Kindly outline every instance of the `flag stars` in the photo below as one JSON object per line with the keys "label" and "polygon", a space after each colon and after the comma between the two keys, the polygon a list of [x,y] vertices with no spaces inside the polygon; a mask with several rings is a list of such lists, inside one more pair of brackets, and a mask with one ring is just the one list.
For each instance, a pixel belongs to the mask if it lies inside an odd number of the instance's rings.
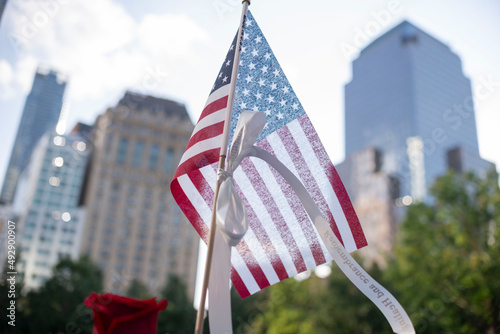
{"label": "flag stars", "polygon": [[273,90],[277,89],[277,84],[276,83],[272,83],[270,86],[271,90]]}
{"label": "flag stars", "polygon": [[252,109],[253,111],[258,112],[259,110],[257,106],[254,106]]}
{"label": "flag stars", "polygon": [[280,112],[279,111],[276,115],[276,117],[280,120],[282,120],[284,117],[284,115]]}
{"label": "flag stars", "polygon": [[255,94],[256,99],[258,100],[262,98],[262,94],[258,92]]}
{"label": "flag stars", "polygon": [[225,67],[230,66],[231,60],[228,60],[225,65],[227,66]]}
{"label": "flag stars", "polygon": [[251,70],[255,69],[256,65],[252,63],[251,62],[248,66]]}
{"label": "flag stars", "polygon": [[289,93],[289,88],[286,86],[283,88],[282,89],[285,94]]}
{"label": "flag stars", "polygon": [[266,53],[264,56],[266,60],[269,60],[271,56],[271,54],[270,53]]}
{"label": "flag stars", "polygon": [[253,57],[258,56],[258,51],[255,49],[254,48],[252,52],[251,51],[252,56],[255,56]]}
{"label": "flag stars", "polygon": [[261,43],[262,39],[262,37],[261,36],[257,36],[255,39],[256,44],[257,43]]}
{"label": "flag stars", "polygon": [[243,38],[244,40],[249,39],[248,33],[245,31],[243,34]]}
{"label": "flag stars", "polygon": [[268,98],[265,99],[269,102],[267,103],[270,103],[274,102],[274,97],[270,95],[269,94]]}
{"label": "flag stars", "polygon": [[279,73],[278,69],[275,69],[273,73],[275,76],[276,77],[280,75],[280,71]]}
{"label": "flag stars", "polygon": [[260,78],[262,79],[260,79],[258,84],[260,85],[258,86],[262,86],[261,87],[265,85],[265,81],[267,80]]}
{"label": "flag stars", "polygon": [[227,82],[228,78],[226,75],[222,80],[223,83]]}
{"label": "flag stars", "polygon": [[239,108],[245,109],[247,107],[245,102],[241,102],[239,106],[241,107]]}
{"label": "flag stars", "polygon": [[245,26],[251,26],[253,21],[254,20],[248,19],[246,19],[245,24]]}
{"label": "flag stars", "polygon": [[248,89],[244,89],[242,93],[243,93],[244,96],[248,96],[250,92]]}
{"label": "flag stars", "polygon": [[298,110],[298,105],[299,107],[298,103],[293,103],[292,108],[294,110]]}
{"label": "flag stars", "polygon": [[282,99],[280,102],[280,104],[282,107],[286,105],[287,101],[286,101]]}
{"label": "flag stars", "polygon": [[269,67],[265,65],[260,69],[262,72],[262,74],[267,73],[268,68]]}
{"label": "flag stars", "polygon": [[268,116],[270,116],[271,115],[271,111],[268,109],[267,109],[263,112]]}
{"label": "flag stars", "polygon": [[248,83],[252,82],[253,81],[253,77],[252,77],[248,75],[247,76],[245,79],[247,82]]}
{"label": "flag stars", "polygon": [[242,46],[241,49],[240,53],[245,53],[246,51],[246,46]]}
{"label": "flag stars", "polygon": [[221,78],[223,74],[221,71],[220,74],[219,73],[218,78]]}
{"label": "flag stars", "polygon": [[230,50],[230,51],[234,50],[234,45],[235,44],[231,45]]}

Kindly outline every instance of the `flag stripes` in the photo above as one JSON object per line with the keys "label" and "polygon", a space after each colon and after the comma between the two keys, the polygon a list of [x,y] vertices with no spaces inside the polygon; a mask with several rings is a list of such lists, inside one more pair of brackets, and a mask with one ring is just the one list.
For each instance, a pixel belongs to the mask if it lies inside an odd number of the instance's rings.
{"label": "flag stripes", "polygon": [[[326,262],[332,259],[304,209],[292,189],[276,171],[261,160],[254,157],[244,160],[234,174],[236,190],[246,204],[249,229],[243,240],[232,252],[233,283],[242,296],[255,293],[265,287]],[[258,145],[273,154],[293,172],[300,179],[320,208],[341,241],[350,252],[360,246],[364,240],[355,241],[347,221],[349,213],[350,202],[344,203],[345,188],[339,189],[338,179],[332,164],[325,161],[326,154],[317,136],[310,136],[307,127],[311,126],[309,118],[304,114],[275,133],[260,141]],[[211,208],[215,189],[217,164],[215,163],[179,177],[175,181],[183,191],[190,206],[180,206],[206,241],[211,218]],[[285,222],[285,217],[296,217]],[[325,182],[332,186],[324,187]],[[198,215],[193,215],[192,211],[196,211]]]}

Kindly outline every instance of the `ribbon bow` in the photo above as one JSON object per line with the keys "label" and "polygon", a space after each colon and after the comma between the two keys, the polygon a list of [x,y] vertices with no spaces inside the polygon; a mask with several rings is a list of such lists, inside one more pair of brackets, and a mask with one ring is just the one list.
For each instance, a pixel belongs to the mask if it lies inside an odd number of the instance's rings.
{"label": "ribbon bow", "polygon": [[227,160],[227,170],[218,170],[218,181],[220,185],[219,193],[216,204],[216,218],[217,228],[215,236],[213,254],[214,260],[211,267],[209,286],[209,323],[211,333],[225,334],[232,333],[231,310],[229,284],[231,247],[237,245],[246,233],[248,226],[245,205],[235,190],[233,182],[233,172],[245,157],[249,156],[253,149],[253,145],[260,134],[266,123],[266,118],[263,113],[251,111],[243,111],[240,115],[234,134]]}

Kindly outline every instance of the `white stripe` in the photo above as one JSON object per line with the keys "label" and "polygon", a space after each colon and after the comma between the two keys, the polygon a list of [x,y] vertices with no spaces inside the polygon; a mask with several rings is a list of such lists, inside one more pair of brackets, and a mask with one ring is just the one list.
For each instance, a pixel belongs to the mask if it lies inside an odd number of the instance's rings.
{"label": "white stripe", "polygon": [[253,294],[261,290],[261,289],[250,271],[238,252],[233,250],[231,253],[231,262],[235,269],[238,273],[244,284],[248,290],[250,294]]}
{"label": "white stripe", "polygon": [[227,109],[226,107],[222,109],[221,109],[214,113],[210,114],[202,119],[200,119],[198,123],[195,127],[191,136],[192,137],[201,130],[207,127],[217,123],[222,122],[225,120],[225,114]]}
{"label": "white stripe", "polygon": [[215,91],[211,94],[209,96],[206,102],[205,107],[211,103],[227,95],[228,95],[230,86],[229,84],[226,84]]}
{"label": "white stripe", "polygon": [[[302,182],[293,162],[289,155],[287,150],[277,133],[273,131],[267,138],[267,140],[277,158],[301,181]],[[327,262],[331,261],[332,258],[316,228],[314,228],[315,233],[321,247],[323,253]]]}
{"label": "white stripe", "polygon": [[[249,270],[246,264],[241,256],[238,251],[231,251],[231,262],[235,269],[238,273],[249,291],[252,291],[251,294],[258,292],[260,288],[258,284]],[[213,165],[205,166],[199,170],[212,190],[215,194],[215,192],[217,177],[216,169],[214,169]],[[250,228],[245,237],[245,242],[248,234],[250,232]],[[265,254],[261,254],[259,256],[265,256]],[[274,283],[278,282],[279,280],[278,278]],[[253,238],[255,237],[252,232]],[[276,279],[277,277],[275,273]]]}
{"label": "white stripe", "polygon": [[[243,239],[253,254],[262,269],[268,280],[271,285],[280,281],[280,280],[270,261],[251,227],[249,227],[248,230]],[[209,183],[212,190],[215,194],[215,185],[217,178],[215,170],[212,168],[202,168],[201,171],[205,179]],[[242,260],[241,265],[236,266],[236,263],[233,264],[241,277],[240,266],[246,266],[245,262]],[[241,257],[238,251],[233,251],[232,254],[237,254]]]}
{"label": "white stripe", "polygon": [[302,128],[298,120],[294,120],[287,125],[294,139],[300,150],[302,156],[318,186],[323,196],[326,200],[328,206],[333,215],[346,250],[351,252],[357,249],[351,230],[339,201],[332,186],[315,154],[313,149]]}
{"label": "white stripe", "polygon": [[289,277],[294,277],[297,273],[294,263],[288,251],[288,248],[282,239],[281,235],[277,229],[265,207],[265,206],[260,197],[255,190],[247,176],[242,170],[241,168],[237,168],[234,172],[234,179],[242,191],[269,237],[275,248],[286,270]]}
{"label": "white stripe", "polygon": [[205,224],[207,225],[207,229],[210,225],[211,219],[211,209],[196,188],[189,177],[185,174],[177,178],[180,186],[190,201],[193,206],[200,216]]}
{"label": "white stripe", "polygon": [[291,208],[285,195],[282,191],[280,186],[267,163],[259,159],[251,158],[262,179],[263,179],[279,210],[281,215],[285,218],[286,224],[290,230],[291,233],[299,248],[307,268],[310,269],[316,267],[316,263],[309,244],[301,226],[301,225],[297,220],[293,209]]}
{"label": "white stripe", "polygon": [[222,134],[215,137],[210,138],[206,140],[201,141],[192,146],[188,149],[185,151],[179,164],[180,165],[189,159],[195,156],[200,153],[213,149],[220,148],[222,139]]}

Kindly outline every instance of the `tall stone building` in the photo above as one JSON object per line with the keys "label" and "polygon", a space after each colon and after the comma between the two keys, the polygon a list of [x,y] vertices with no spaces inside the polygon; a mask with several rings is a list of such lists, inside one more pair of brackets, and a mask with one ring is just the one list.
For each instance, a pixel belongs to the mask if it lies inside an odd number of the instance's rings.
{"label": "tall stone building", "polygon": [[123,294],[134,279],[147,285],[152,292],[162,289],[171,273],[178,276],[187,284],[189,296],[193,297],[198,253],[198,236],[172,198],[169,186],[179,160],[185,148],[194,127],[184,106],[172,101],[127,92],[115,107],[110,108],[96,120],[93,131],[94,148],[89,170],[89,180],[85,197],[85,203],[88,211],[81,251],[91,257],[105,272],[105,290]]}

